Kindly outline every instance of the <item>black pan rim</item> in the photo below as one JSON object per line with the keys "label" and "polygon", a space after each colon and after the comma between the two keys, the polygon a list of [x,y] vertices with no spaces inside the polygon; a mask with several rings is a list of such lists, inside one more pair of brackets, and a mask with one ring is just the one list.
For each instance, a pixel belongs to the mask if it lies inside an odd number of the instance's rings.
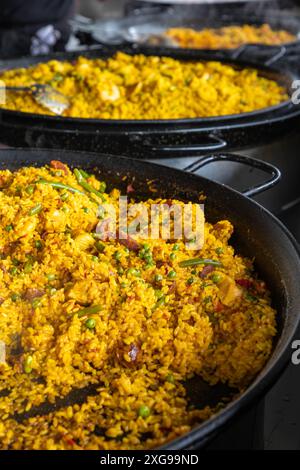
{"label": "black pan rim", "polygon": [[[186,449],[198,442],[205,442],[213,435],[215,431],[225,426],[227,422],[241,411],[249,406],[253,403],[254,399],[260,396],[273,385],[287,363],[290,356],[289,352],[290,344],[294,337],[300,322],[300,308],[297,316],[297,320],[293,325],[290,332],[280,353],[269,370],[265,371],[273,357],[274,351],[263,369],[249,386],[239,397],[228,404],[225,409],[221,411],[190,431],[189,433],[183,435],[159,448],[163,450],[175,450]],[[24,154],[24,159],[29,158],[33,155],[37,155],[44,152],[48,154],[59,155],[61,159],[65,155],[75,155],[85,157],[85,159],[89,156],[93,157],[98,156],[104,158],[113,159],[117,158],[121,161],[128,161],[127,157],[102,154],[90,152],[84,152],[68,150],[42,149],[19,148],[17,149],[10,148],[8,149],[0,149],[0,165],[2,165],[2,155],[9,153],[19,152]],[[239,200],[246,199],[248,203],[263,213],[281,230],[289,244],[292,247],[296,257],[300,260],[300,248],[298,243],[282,222],[278,220],[275,216],[257,202],[247,198],[237,191],[223,184],[213,182],[213,184],[229,193],[234,193]],[[193,174],[188,174],[182,170],[176,169],[170,169],[169,167],[149,162],[141,161],[137,159],[130,159],[140,167],[155,167],[159,168],[162,166],[170,171],[174,174],[187,176],[192,179],[199,182],[204,181],[212,183],[212,181],[204,177]],[[296,310],[296,306],[287,305],[286,310]],[[34,163],[39,163],[37,158]]]}

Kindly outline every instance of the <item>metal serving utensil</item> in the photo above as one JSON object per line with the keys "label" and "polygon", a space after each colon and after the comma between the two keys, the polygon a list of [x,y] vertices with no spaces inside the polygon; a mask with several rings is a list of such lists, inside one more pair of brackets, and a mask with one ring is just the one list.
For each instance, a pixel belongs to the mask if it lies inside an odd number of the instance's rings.
{"label": "metal serving utensil", "polygon": [[26,92],[31,93],[33,97],[39,104],[48,109],[56,115],[60,115],[70,106],[70,102],[68,98],[63,94],[47,84],[36,84],[29,86],[17,86],[15,87],[11,86],[5,87],[1,87],[0,89],[4,89],[8,91],[22,92]]}

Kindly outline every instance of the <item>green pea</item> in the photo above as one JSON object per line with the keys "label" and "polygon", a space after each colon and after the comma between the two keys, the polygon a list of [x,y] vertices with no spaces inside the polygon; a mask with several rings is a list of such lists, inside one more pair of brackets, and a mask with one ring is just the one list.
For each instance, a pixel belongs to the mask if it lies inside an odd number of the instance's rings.
{"label": "green pea", "polygon": [[197,270],[196,269],[192,269],[191,272],[191,274],[196,275],[197,274]]}
{"label": "green pea", "polygon": [[18,270],[16,266],[12,267],[10,270],[10,274],[14,276],[15,275],[17,274]]}
{"label": "green pea", "polygon": [[43,246],[42,242],[38,240],[35,241],[35,246],[37,250],[41,250]]}
{"label": "green pea", "polygon": [[175,245],[174,243],[172,250],[174,251],[178,251],[180,248],[180,246],[177,242]]}
{"label": "green pea", "polygon": [[93,255],[92,254],[92,258],[91,256],[93,262],[98,262],[99,260],[97,256]]}
{"label": "green pea", "polygon": [[175,253],[171,253],[170,256],[170,258],[173,262],[177,257]]}
{"label": "green pea", "polygon": [[50,274],[46,274],[47,279],[50,281],[54,281],[56,279],[56,275],[54,274],[48,273]]}
{"label": "green pea", "polygon": [[175,271],[173,271],[173,270],[169,272],[167,277],[170,279],[174,279],[176,276],[177,275]]}
{"label": "green pea", "polygon": [[220,248],[216,248],[215,252],[219,255],[224,253],[224,252],[223,248],[219,247]]}
{"label": "green pea", "polygon": [[149,407],[145,405],[143,405],[139,408],[138,413],[138,415],[143,418],[145,419],[146,418],[150,416],[151,411]]}
{"label": "green pea", "polygon": [[222,277],[220,274],[216,273],[215,273],[211,276],[211,280],[215,283],[217,284],[221,281]]}
{"label": "green pea", "polygon": [[145,243],[142,245],[145,251],[150,251],[151,248],[149,244],[147,243]]}
{"label": "green pea", "polygon": [[89,212],[89,208],[85,207],[84,206],[83,210],[87,215]]}
{"label": "green pea", "polygon": [[123,267],[119,267],[117,271],[119,275],[120,275],[124,274],[124,270]]}
{"label": "green pea", "polygon": [[32,302],[31,304],[33,309],[34,309],[38,308],[41,304],[41,299],[39,298],[35,298]]}
{"label": "green pea", "polygon": [[89,329],[94,329],[96,325],[96,320],[93,318],[88,318],[85,323],[85,326]]}
{"label": "green pea", "polygon": [[28,374],[30,374],[32,371],[32,363],[33,359],[30,355],[26,357],[24,363],[24,372]]}
{"label": "green pea", "polygon": [[156,274],[154,278],[155,282],[161,282],[163,280],[163,276],[160,274]]}
{"label": "green pea", "polygon": [[187,279],[187,283],[188,285],[192,285],[195,281],[195,278],[193,277],[191,277]]}
{"label": "green pea", "polygon": [[27,186],[25,190],[28,195],[32,195],[33,194],[35,189],[35,185],[31,185]]}
{"label": "green pea", "polygon": [[5,228],[6,231],[9,232],[13,230],[13,225],[9,224],[11,225],[7,225]]}

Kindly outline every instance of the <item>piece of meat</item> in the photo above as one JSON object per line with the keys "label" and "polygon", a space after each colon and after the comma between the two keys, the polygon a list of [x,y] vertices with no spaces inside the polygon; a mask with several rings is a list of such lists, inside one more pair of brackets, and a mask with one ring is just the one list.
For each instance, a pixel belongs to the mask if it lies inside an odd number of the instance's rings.
{"label": "piece of meat", "polygon": [[51,168],[58,170],[62,170],[66,176],[69,172],[67,166],[61,162],[56,160],[52,160],[50,163]]}
{"label": "piece of meat", "polygon": [[248,290],[252,288],[253,286],[253,281],[248,279],[236,279],[236,284],[237,284],[242,287],[243,287]]}
{"label": "piece of meat", "polygon": [[176,290],[176,281],[174,281],[169,287],[168,294],[171,294],[175,292]]}
{"label": "piece of meat", "polygon": [[205,266],[200,273],[200,277],[203,279],[208,275],[214,271],[215,269],[215,267],[211,265],[207,265],[209,266]]}
{"label": "piece of meat", "polygon": [[129,346],[122,343],[120,344],[119,344],[116,350],[116,356],[118,360],[123,366],[128,367],[134,367],[140,362],[141,356],[141,349],[139,345],[132,342]]}
{"label": "piece of meat", "polygon": [[42,297],[45,293],[45,291],[40,289],[34,288],[28,288],[25,293],[24,295],[24,299],[31,301],[35,299],[36,298]]}
{"label": "piece of meat", "polygon": [[120,234],[121,238],[118,238],[119,243],[123,245],[129,249],[131,251],[138,252],[140,248],[140,245],[132,238],[128,235]]}
{"label": "piece of meat", "polygon": [[242,290],[237,286],[234,280],[229,276],[223,276],[222,281],[218,284],[219,290],[219,296],[222,303],[226,306],[232,306],[235,302],[239,302],[241,298],[242,294]]}
{"label": "piece of meat", "polygon": [[135,192],[135,190],[133,186],[131,185],[133,184],[130,184],[128,185],[126,190],[127,194]]}

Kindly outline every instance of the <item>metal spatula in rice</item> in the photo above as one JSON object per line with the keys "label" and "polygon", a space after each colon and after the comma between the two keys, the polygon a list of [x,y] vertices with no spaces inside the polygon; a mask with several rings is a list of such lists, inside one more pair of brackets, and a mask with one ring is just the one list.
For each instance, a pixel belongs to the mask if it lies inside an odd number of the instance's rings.
{"label": "metal spatula in rice", "polygon": [[1,87],[0,89],[5,89],[6,91],[25,92],[31,93],[33,97],[39,104],[48,109],[52,112],[57,115],[61,115],[70,105],[70,101],[66,96],[49,85],[45,84],[35,84],[31,86]]}

